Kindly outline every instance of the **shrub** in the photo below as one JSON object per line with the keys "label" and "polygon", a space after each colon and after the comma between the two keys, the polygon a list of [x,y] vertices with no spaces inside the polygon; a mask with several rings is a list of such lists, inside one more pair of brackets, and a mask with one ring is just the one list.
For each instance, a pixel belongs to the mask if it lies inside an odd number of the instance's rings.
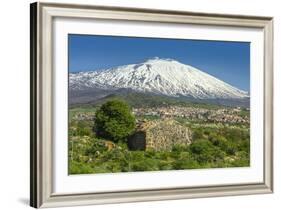
{"label": "shrub", "polygon": [[228,155],[235,155],[237,151],[237,149],[236,145],[232,143],[228,143],[227,145],[226,152]]}
{"label": "shrub", "polygon": [[82,162],[71,161],[69,165],[69,173],[72,174],[88,174],[93,172],[92,168],[87,164]]}
{"label": "shrub", "polygon": [[177,170],[190,169],[194,169],[201,168],[197,161],[193,159],[184,160],[180,159],[179,160],[175,160],[173,163],[173,169]]}
{"label": "shrub", "polygon": [[156,160],[147,158],[142,159],[144,160],[135,161],[131,161],[131,168],[130,166],[131,170],[132,171],[152,171],[159,170],[158,163]]}
{"label": "shrub", "polygon": [[188,146],[184,145],[177,144],[172,147],[172,152],[183,152],[187,151],[187,147]]}
{"label": "shrub", "polygon": [[195,141],[199,139],[202,139],[204,136],[202,130],[203,129],[195,129],[193,132],[192,140],[193,139]]}
{"label": "shrub", "polygon": [[190,150],[194,156],[197,161],[202,164],[203,163],[218,161],[223,159],[224,155],[222,151],[217,147],[212,144],[209,140],[200,140],[193,142],[190,146]]}

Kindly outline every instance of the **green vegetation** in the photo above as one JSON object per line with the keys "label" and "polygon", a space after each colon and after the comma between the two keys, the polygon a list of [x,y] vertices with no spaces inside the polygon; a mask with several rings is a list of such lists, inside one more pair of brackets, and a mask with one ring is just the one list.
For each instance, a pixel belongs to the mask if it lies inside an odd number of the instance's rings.
{"label": "green vegetation", "polygon": [[135,117],[133,116],[129,107],[125,102],[118,100],[111,100],[102,105],[96,112],[95,124],[95,128],[96,134],[100,137],[111,140],[115,142],[121,141],[125,141],[128,136],[132,134],[132,133],[135,129]]}
{"label": "green vegetation", "polygon": [[[199,108],[216,109],[224,107],[222,106],[208,103],[187,101],[186,98],[172,98],[167,96],[153,95],[146,94],[140,93],[129,93],[125,94],[112,94],[105,97],[99,100],[92,104],[92,105],[96,106],[100,106],[104,103],[108,101],[115,100],[120,100],[124,101],[132,107],[138,108],[141,107],[149,107],[170,106],[180,106],[195,107]],[[88,105],[82,105],[85,106],[90,106]]]}
{"label": "green vegetation", "polygon": [[[69,174],[76,174],[101,173],[123,172],[144,171],[169,170],[177,170],[207,168],[244,167],[249,166],[250,162],[250,137],[249,126],[244,124],[239,124],[231,125],[219,123],[194,122],[184,118],[178,118],[176,119],[181,125],[186,126],[192,130],[192,143],[186,146],[178,145],[174,145],[171,151],[156,151],[152,149],[148,149],[145,151],[129,151],[125,139],[135,130],[135,119],[130,110],[129,106],[121,100],[115,100],[107,102],[98,108],[93,106],[81,107],[77,107],[70,110],[69,135]],[[140,119],[152,120],[156,120],[152,117],[141,116]],[[95,113],[95,120],[87,118],[87,116]],[[86,115],[85,119],[80,119],[75,116],[83,114]],[[242,110],[241,115],[249,115],[248,111]]]}
{"label": "green vegetation", "polygon": [[[204,139],[198,139],[188,146],[175,145],[171,151],[157,151],[152,150],[142,151],[129,151],[126,144],[117,143],[113,148],[109,149],[103,142],[103,140],[93,137],[84,136],[79,139],[72,138],[69,145],[70,174],[97,173],[123,172],[144,171],[167,170],[181,170],[186,169],[209,168],[240,167],[249,166],[249,141],[245,140],[239,140],[244,144],[236,143],[229,141],[222,137],[210,140]],[[225,132],[230,132],[226,128]],[[233,138],[237,140],[238,136]]]}

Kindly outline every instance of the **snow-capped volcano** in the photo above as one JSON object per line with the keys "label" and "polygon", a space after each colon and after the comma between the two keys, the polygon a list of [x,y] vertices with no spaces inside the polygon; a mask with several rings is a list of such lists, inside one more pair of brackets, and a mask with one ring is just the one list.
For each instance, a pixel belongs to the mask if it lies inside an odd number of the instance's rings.
{"label": "snow-capped volcano", "polygon": [[75,73],[70,73],[69,78],[69,83],[70,91],[88,91],[96,89],[105,90],[110,90],[127,89],[138,92],[158,94],[163,95],[176,97],[181,96],[191,97],[197,99],[214,99],[218,98],[225,99],[240,99],[249,97],[248,93],[230,85],[194,67],[184,64],[172,59],[166,59],[154,58],[138,64],[131,64],[98,71],[91,71]]}

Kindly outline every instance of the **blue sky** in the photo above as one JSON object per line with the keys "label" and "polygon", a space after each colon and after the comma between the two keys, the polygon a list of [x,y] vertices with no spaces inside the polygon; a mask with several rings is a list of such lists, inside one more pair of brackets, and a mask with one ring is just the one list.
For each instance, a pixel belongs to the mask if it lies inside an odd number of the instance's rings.
{"label": "blue sky", "polygon": [[249,91],[250,81],[250,42],[231,42],[217,41],[195,40],[170,39],[156,38],[142,38],[111,36],[83,35],[77,35],[71,34],[69,37],[69,72],[76,72],[103,69],[123,65],[141,62],[149,58],[155,57],[164,58],[171,58],[200,69],[230,84],[243,90]]}

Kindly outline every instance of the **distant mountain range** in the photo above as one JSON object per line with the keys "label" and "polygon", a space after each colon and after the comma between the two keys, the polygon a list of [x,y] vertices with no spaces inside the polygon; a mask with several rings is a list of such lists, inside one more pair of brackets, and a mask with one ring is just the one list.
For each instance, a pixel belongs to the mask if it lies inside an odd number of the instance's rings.
{"label": "distant mountain range", "polygon": [[248,92],[241,90],[198,69],[189,65],[184,64],[172,59],[167,59],[153,58],[137,64],[131,64],[103,70],[72,73],[69,74],[69,100],[70,104],[81,103],[86,103],[97,100],[112,94],[140,93],[145,94],[154,95],[192,100],[197,100],[202,101],[206,100],[215,101],[247,101],[246,105],[249,100],[249,96]]}

